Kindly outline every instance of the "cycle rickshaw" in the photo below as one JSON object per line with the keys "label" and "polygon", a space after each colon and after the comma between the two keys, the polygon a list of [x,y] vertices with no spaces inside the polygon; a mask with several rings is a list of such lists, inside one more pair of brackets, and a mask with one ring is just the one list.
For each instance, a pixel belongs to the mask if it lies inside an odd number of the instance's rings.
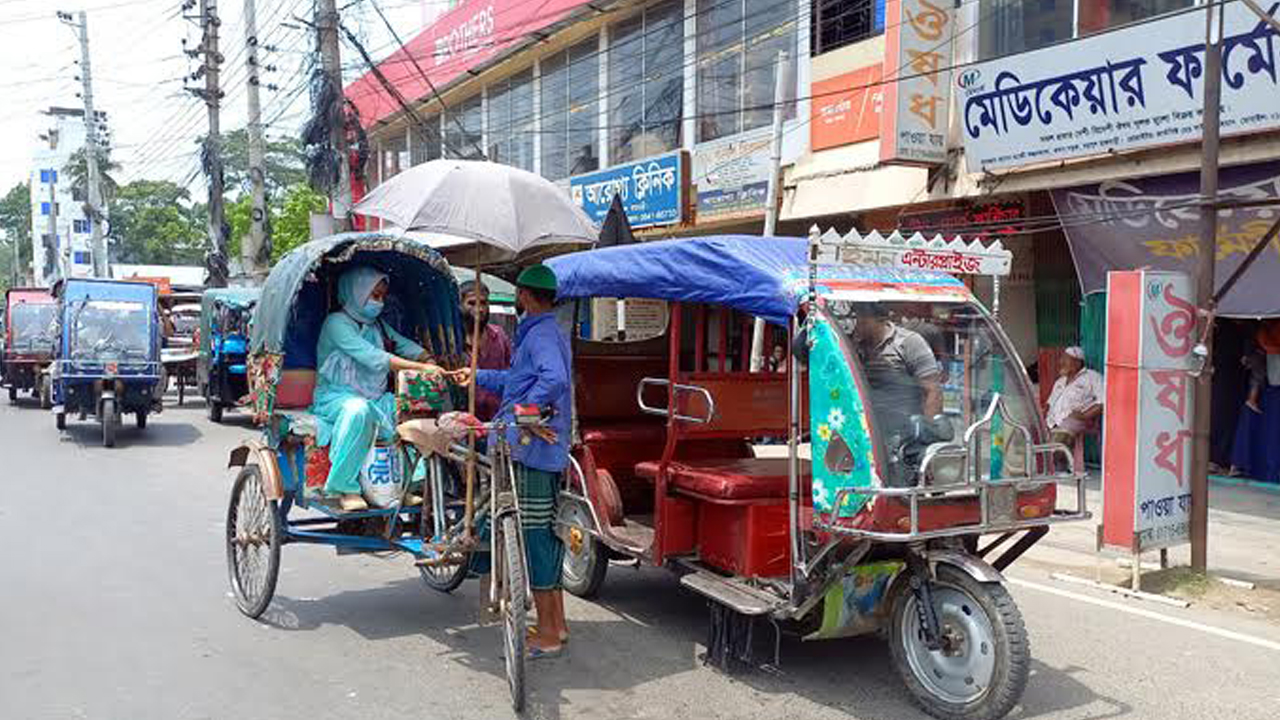
{"label": "cycle rickshaw", "polygon": [[[231,492],[225,529],[229,578],[237,606],[248,617],[257,618],[267,609],[276,588],[282,547],[302,543],[332,546],[340,553],[401,552],[414,559],[426,585],[446,593],[456,588],[470,575],[472,555],[491,554],[489,608],[502,618],[507,677],[515,709],[523,707],[526,628],[529,594],[513,470],[501,428],[489,426],[490,452],[477,458],[455,435],[429,454],[402,440],[376,445],[362,471],[364,481],[382,488],[380,502],[371,497],[368,511],[342,512],[317,498],[328,472],[327,450],[315,444],[315,420],[307,413],[315,383],[317,342],[324,319],[334,304],[336,280],[345,269],[359,263],[387,273],[391,288],[382,318],[405,337],[416,339],[445,367],[462,365],[462,329],[457,286],[447,262],[435,251],[407,237],[370,232],[341,234],[309,242],[291,252],[272,268],[254,309],[248,356],[250,394],[255,420],[262,428],[262,438],[246,441],[231,452],[229,466],[240,468]],[[404,417],[436,417],[448,399],[397,391],[397,411]],[[458,488],[458,464],[476,462],[475,484],[465,492]]]}

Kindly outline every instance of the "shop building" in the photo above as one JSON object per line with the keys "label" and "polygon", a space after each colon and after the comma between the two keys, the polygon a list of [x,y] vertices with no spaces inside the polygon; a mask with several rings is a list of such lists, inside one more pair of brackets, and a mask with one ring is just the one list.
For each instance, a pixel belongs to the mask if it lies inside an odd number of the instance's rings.
{"label": "shop building", "polygon": [[[32,276],[36,285],[47,286],[67,274],[78,277],[92,275],[92,220],[86,212],[87,189],[76,186],[67,167],[73,157],[86,146],[86,128],[83,109],[51,107],[44,113],[48,123],[33,154],[29,181],[34,236],[38,241],[33,243]],[[106,113],[98,111],[98,131],[101,137],[109,137]]]}

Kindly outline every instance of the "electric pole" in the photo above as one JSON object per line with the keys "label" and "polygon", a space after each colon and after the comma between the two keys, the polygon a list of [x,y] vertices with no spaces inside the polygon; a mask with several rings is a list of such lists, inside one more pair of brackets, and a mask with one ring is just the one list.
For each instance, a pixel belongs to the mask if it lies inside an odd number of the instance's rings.
{"label": "electric pole", "polygon": [[217,15],[217,0],[200,0],[200,15],[203,32],[201,49],[204,55],[205,88],[195,93],[205,101],[208,114],[208,131],[205,142],[205,170],[208,176],[208,231],[212,248],[207,259],[208,285],[212,287],[225,287],[227,283],[226,227],[223,201],[224,179],[219,120],[220,101],[222,95],[219,84],[219,67],[223,59],[218,50],[218,31],[220,20]]}
{"label": "electric pole", "polygon": [[343,93],[339,38],[339,27],[340,19],[335,0],[319,0],[316,4],[316,25],[323,72],[331,85],[339,103],[338,111],[330,114],[331,123],[330,134],[332,151],[336,154],[338,175],[337,186],[331,193],[332,213],[335,219],[335,229],[340,232],[348,229],[352,202],[349,160],[344,123]]}
{"label": "electric pole", "polygon": [[49,234],[52,240],[53,246],[51,250],[54,254],[54,261],[59,269],[59,273],[63,279],[71,278],[71,265],[69,256],[70,250],[68,237],[68,246],[65,254],[59,237],[57,220],[58,208],[56,189],[57,182],[51,174],[49,193]]}
{"label": "electric pole", "polygon": [[[1208,470],[1211,413],[1213,302],[1215,279],[1221,86],[1222,39],[1223,35],[1221,5],[1217,0],[1208,0],[1206,7],[1206,42],[1205,46],[1202,157],[1200,180],[1200,234],[1196,283],[1196,306],[1200,312],[1197,325],[1203,346],[1203,368],[1196,379],[1193,430],[1190,527],[1192,570],[1205,573],[1207,566]],[[1219,21],[1215,34],[1214,12],[1219,11]]]}
{"label": "electric pole", "polygon": [[251,183],[251,222],[248,236],[241,241],[241,254],[242,272],[258,281],[265,279],[270,252],[268,244],[264,146],[259,95],[260,74],[255,0],[244,0],[244,20],[248,75],[247,86],[248,110],[247,137],[248,143],[249,176]]}
{"label": "electric pole", "polygon": [[95,277],[105,277],[109,276],[107,251],[103,226],[102,199],[98,161],[99,145],[97,131],[97,117],[94,109],[87,18],[86,11],[78,11],[78,23],[73,22],[70,13],[58,12],[58,18],[76,30],[81,48],[81,66],[82,94],[85,129],[84,153],[87,169],[87,195],[92,245],[93,272]]}

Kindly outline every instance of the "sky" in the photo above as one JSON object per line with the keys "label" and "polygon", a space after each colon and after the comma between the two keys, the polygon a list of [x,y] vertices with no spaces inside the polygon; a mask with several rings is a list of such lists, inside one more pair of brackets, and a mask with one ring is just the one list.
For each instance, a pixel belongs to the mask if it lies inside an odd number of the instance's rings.
{"label": "sky", "polygon": [[[198,22],[183,17],[196,15],[196,0],[191,0],[192,10],[183,13],[180,0],[0,0],[0,139],[0,194],[28,178],[39,134],[48,127],[49,118],[40,113],[51,106],[81,107],[79,72],[80,49],[75,30],[55,18],[55,11],[87,11],[95,109],[108,113],[114,160],[122,165],[115,178],[122,183],[141,178],[171,180],[191,187],[193,197],[203,200],[206,195],[195,140],[208,130],[204,103],[183,89],[185,80],[201,63],[184,55],[183,47],[194,49],[201,43]],[[263,75],[260,100],[267,138],[296,136],[309,111],[305,69],[314,57],[314,33],[293,17],[312,20],[313,0],[257,0],[259,46],[276,48],[260,52],[259,64],[278,68]],[[243,0],[223,0],[217,3],[221,20],[220,49],[226,60],[222,66],[223,103],[220,123],[224,132],[244,126],[247,117],[245,36],[242,20]],[[368,0],[337,0],[343,22],[357,34],[375,58],[383,58],[398,48]],[[404,43],[419,32],[430,15],[441,11],[449,0],[376,0]],[[343,43],[344,85],[365,72],[358,55]],[[185,84],[203,87],[203,79]]]}

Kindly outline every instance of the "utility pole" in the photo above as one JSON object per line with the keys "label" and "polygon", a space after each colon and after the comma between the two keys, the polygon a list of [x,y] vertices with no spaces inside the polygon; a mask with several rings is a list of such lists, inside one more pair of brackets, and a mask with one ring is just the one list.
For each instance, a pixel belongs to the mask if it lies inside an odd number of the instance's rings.
{"label": "utility pole", "polygon": [[86,137],[83,151],[85,156],[88,179],[87,197],[92,238],[92,254],[94,277],[105,277],[109,276],[107,251],[103,226],[102,198],[100,180],[100,169],[98,165],[98,150],[97,119],[93,102],[92,81],[86,11],[78,11],[78,23],[73,21],[69,13],[57,12],[58,18],[76,30],[81,48],[81,64],[82,95]]}
{"label": "utility pole", "polygon": [[62,241],[59,237],[57,220],[58,210],[56,191],[57,181],[51,173],[49,188],[49,234],[52,239],[53,245],[52,251],[55,255],[54,260],[57,264],[61,277],[65,279],[71,277],[71,271],[69,237],[66,252],[63,251]]}
{"label": "utility pole", "polygon": [[341,107],[343,90],[339,38],[340,17],[336,5],[336,0],[318,0],[316,4],[316,24],[322,68],[338,99],[339,107],[337,112],[332,114],[330,132],[332,150],[337,155],[338,171],[338,185],[331,193],[332,213],[335,219],[335,229],[340,232],[349,228],[349,218],[353,204],[350,177],[349,157],[344,124],[345,110]]}
{"label": "utility pole", "polygon": [[[788,53],[784,50],[778,53],[775,72],[775,95],[773,108],[772,129],[770,152],[770,169],[765,210],[764,230],[763,235],[767,237],[775,235],[778,212],[778,191],[780,184],[783,128],[788,80],[790,73],[790,61]],[[763,319],[758,317],[754,320],[750,359],[750,371],[759,372],[763,366],[765,323]]]}
{"label": "utility pole", "polygon": [[218,30],[221,22],[217,16],[217,0],[200,0],[199,10],[203,32],[201,48],[204,56],[205,89],[197,94],[205,101],[208,114],[208,129],[205,151],[207,159],[206,171],[208,175],[208,232],[212,248],[207,261],[208,285],[212,287],[225,287],[227,283],[226,225],[224,217],[224,180],[219,119],[221,92],[219,84],[219,67],[223,59],[218,50]]}
{"label": "utility pole", "polygon": [[242,239],[241,250],[242,272],[258,281],[264,280],[268,270],[267,263],[270,253],[268,244],[264,146],[259,95],[260,74],[255,0],[244,0],[244,20],[248,78],[247,82],[248,116],[247,130],[249,170],[251,185],[251,222],[248,236]]}
{"label": "utility pole", "polygon": [[[1208,0],[1206,7],[1206,42],[1205,46],[1202,157],[1200,180],[1201,205],[1195,304],[1199,311],[1197,326],[1203,345],[1203,368],[1197,379],[1195,393],[1192,458],[1190,535],[1191,539],[1191,564],[1193,571],[1204,572],[1207,568],[1208,481],[1213,336],[1212,318],[1215,281],[1221,85],[1222,79],[1222,5],[1216,0]],[[1220,15],[1215,34],[1214,11]]]}

